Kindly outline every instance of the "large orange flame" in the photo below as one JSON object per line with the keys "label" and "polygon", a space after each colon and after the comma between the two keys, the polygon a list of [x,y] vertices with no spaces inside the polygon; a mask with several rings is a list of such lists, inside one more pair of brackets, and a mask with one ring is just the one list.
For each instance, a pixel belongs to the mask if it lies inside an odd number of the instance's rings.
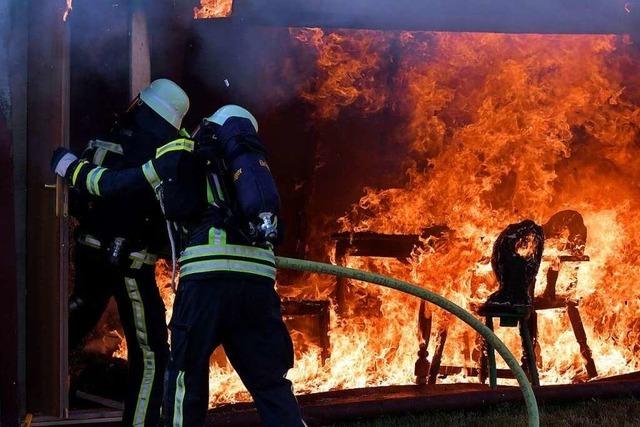
{"label": "large orange flame", "polygon": [[[627,38],[612,36],[561,36],[341,31],[327,33],[318,29],[291,30],[291,37],[316,55],[317,75],[300,96],[314,107],[318,129],[337,121],[345,110],[357,111],[365,118],[387,110],[404,119],[388,143],[409,148],[404,169],[394,171],[402,185],[391,188],[364,188],[364,194],[332,229],[312,235],[308,243],[332,259],[333,247],[327,244],[327,231],[371,231],[390,234],[418,234],[426,226],[445,223],[453,232],[440,243],[415,249],[409,263],[379,258],[348,258],[349,266],[380,272],[421,284],[471,310],[472,303],[482,301],[497,287],[489,263],[492,243],[506,225],[527,218],[543,223],[558,210],[575,209],[583,215],[589,233],[585,251],[592,261],[562,267],[557,291],[578,301],[588,340],[600,377],[640,370],[640,223],[636,220],[640,199],[640,79],[637,72],[640,60]],[[368,285],[353,285],[345,317],[331,316],[331,358],[322,366],[319,349],[301,331],[292,331],[297,351],[296,367],[289,373],[299,393],[368,386],[411,383],[418,347],[417,300]],[[583,358],[564,310],[539,311],[540,371],[543,385],[585,380]],[[448,343],[442,360],[445,365],[472,366],[478,340],[466,326],[439,311],[433,311],[434,330],[448,329]],[[212,404],[249,399],[241,383],[221,355],[214,355],[210,377]],[[282,287],[283,294],[307,299],[327,299],[334,289],[334,280],[311,277],[304,286]],[[563,242],[548,240],[536,287],[537,295],[544,289],[547,268],[557,265]],[[519,339],[512,329],[500,328],[498,333],[518,356],[520,349]],[[477,381],[459,374],[445,381]],[[172,304],[170,292],[163,292],[168,307]],[[368,150],[362,157],[382,155]],[[331,165],[329,156],[319,163]],[[324,219],[311,215],[310,222]]]}

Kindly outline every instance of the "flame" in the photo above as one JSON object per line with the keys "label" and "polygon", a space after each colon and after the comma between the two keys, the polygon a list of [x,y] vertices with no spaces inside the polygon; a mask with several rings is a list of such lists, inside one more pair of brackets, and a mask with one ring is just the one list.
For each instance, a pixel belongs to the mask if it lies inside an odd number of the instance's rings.
{"label": "flame", "polygon": [[[336,261],[328,234],[335,231],[371,231],[390,234],[418,234],[430,224],[445,224],[452,230],[444,239],[425,238],[422,246],[414,250],[408,264],[394,259],[347,257],[348,266],[383,273],[425,286],[470,310],[497,288],[489,261],[494,240],[507,225],[529,217],[541,225],[561,209],[575,209],[583,215],[588,234],[585,250],[591,261],[559,263],[568,236],[548,239],[536,286],[536,296],[545,290],[547,269],[560,267],[557,294],[578,302],[586,334],[600,377],[640,370],[640,225],[636,218],[640,201],[640,92],[639,57],[626,37],[422,33],[299,29],[290,31],[293,42],[306,48],[315,57],[317,72],[299,94],[311,107],[318,132],[348,123],[356,115],[367,121],[381,114],[401,117],[387,142],[405,157],[393,186],[363,189],[363,196],[327,230],[324,210],[309,215],[311,235],[306,244],[327,260]],[[322,365],[320,348],[302,330],[292,330],[297,364],[289,375],[299,393],[371,386],[413,383],[419,341],[418,320],[419,301],[396,292],[364,284],[348,285],[348,306],[339,318],[333,297],[335,280],[327,277],[305,276],[297,286],[279,286],[282,295],[305,299],[331,299],[331,358]],[[542,384],[567,383],[586,380],[583,358],[565,309],[538,311],[539,367]],[[474,367],[478,351],[478,337],[465,325],[440,310],[433,310],[433,330],[428,353],[433,356],[437,332],[447,329],[448,338],[443,357],[443,365]],[[244,401],[250,397],[220,351],[211,356],[210,404]],[[519,338],[512,328],[497,328],[497,333],[519,358],[521,352]],[[166,267],[156,270],[167,308],[173,304]],[[330,137],[320,141],[319,153],[336,153]],[[369,149],[355,163],[388,154]],[[478,381],[459,373],[444,381]],[[320,158],[318,168],[331,168],[331,157]],[[528,254],[528,241],[518,249]]]}
{"label": "flame", "polygon": [[[409,268],[385,260],[351,259],[349,265],[387,273],[425,285],[469,309],[497,287],[488,263],[492,242],[506,225],[528,217],[542,223],[560,209],[573,208],[582,213],[590,233],[586,249],[592,261],[562,268],[557,291],[578,301],[592,352],[601,377],[640,369],[639,304],[640,291],[633,288],[640,276],[640,231],[634,219],[638,208],[638,130],[640,126],[640,92],[632,70],[640,58],[631,55],[625,40],[610,36],[516,36],[489,34],[353,33],[324,34],[318,30],[294,30],[294,37],[304,42],[308,34],[317,53],[321,79],[303,96],[312,102],[321,117],[335,119],[348,106],[341,102],[345,88],[334,87],[336,74],[352,78],[341,82],[354,87],[365,85],[370,93],[377,94],[380,108],[362,111],[366,115],[383,108],[398,111],[409,120],[399,137],[412,148],[403,187],[370,189],[339,222],[345,231],[372,231],[393,234],[415,234],[430,224],[445,223],[456,232],[440,250],[417,250]],[[416,348],[415,306],[404,297],[366,288],[367,299],[379,301],[383,322],[378,324],[365,313],[358,331],[350,331],[348,350],[337,357],[359,353],[359,361],[351,361],[349,371],[354,378],[338,387],[411,381]],[[540,371],[543,384],[570,382],[584,377],[581,353],[566,314],[560,309],[539,312]],[[447,327],[450,339],[443,358],[445,364],[468,367],[470,361],[462,358],[463,349],[476,346],[460,323],[442,314],[433,316],[438,328]],[[381,70],[364,68],[362,64],[376,64],[368,45],[377,37],[387,38],[375,57],[390,56],[385,46],[399,47],[396,76],[372,83],[367,77]],[[335,55],[349,47],[361,40],[362,63],[356,65]],[[365,355],[376,354],[393,349],[393,356],[379,373],[370,370],[375,364]],[[499,334],[516,353],[520,352],[519,339],[512,330],[500,329]],[[548,262],[541,269],[537,290],[543,289]],[[554,254],[553,243],[548,241],[547,256]],[[327,63],[339,69],[324,68]]]}
{"label": "flame", "polygon": [[377,72],[382,67],[384,59],[383,52],[389,48],[389,41],[383,33],[372,31],[364,31],[358,32],[356,38],[340,33],[325,34],[322,29],[309,29],[304,31],[292,31],[293,36],[299,41],[313,47],[318,53],[317,65],[319,70],[319,74],[314,92],[304,91],[301,96],[317,106],[317,117],[323,119],[335,118],[341,109],[352,106],[364,112],[371,113],[379,111],[384,105],[387,98],[384,87],[380,87],[377,80]]}
{"label": "flame", "polygon": [[222,18],[231,16],[233,4],[233,0],[201,0],[201,6],[194,8],[194,19],[217,18]]}
{"label": "flame", "polygon": [[73,0],[66,0],[66,8],[63,14],[63,21],[66,22],[68,17],[70,13],[73,8]]}

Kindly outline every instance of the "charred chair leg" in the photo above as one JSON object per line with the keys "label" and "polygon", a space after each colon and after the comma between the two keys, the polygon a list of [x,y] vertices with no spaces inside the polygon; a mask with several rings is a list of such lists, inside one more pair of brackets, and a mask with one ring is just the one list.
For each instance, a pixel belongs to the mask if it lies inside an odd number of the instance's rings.
{"label": "charred chair leg", "polygon": [[519,323],[520,332],[523,350],[523,359],[522,361],[525,369],[530,377],[532,385],[536,386],[540,386],[535,356],[533,342],[527,324],[528,323],[526,319],[522,319]]}
{"label": "charred chair leg", "polygon": [[[485,342],[487,357],[488,364],[489,382],[490,386],[493,390],[497,388],[497,372],[495,354],[494,348],[489,344]],[[487,316],[485,319],[486,325],[493,332],[493,317]]]}
{"label": "charred chair leg", "polygon": [[426,301],[422,300],[418,312],[418,324],[420,340],[419,346],[418,357],[416,361],[414,371],[416,384],[421,385],[427,384],[431,364],[428,359],[428,348],[430,339],[432,324],[432,315],[426,304]]}
{"label": "charred chair leg", "polygon": [[434,354],[429,372],[428,384],[435,384],[439,373],[444,349],[446,342],[448,334],[448,330],[444,328],[439,331],[438,335],[438,339],[434,353]]}
{"label": "charred chair leg", "polygon": [[580,348],[580,352],[585,362],[585,368],[590,379],[594,378],[598,375],[595,363],[592,356],[592,353],[587,341],[587,337],[581,317],[577,307],[575,304],[567,304],[567,312],[575,335]]}

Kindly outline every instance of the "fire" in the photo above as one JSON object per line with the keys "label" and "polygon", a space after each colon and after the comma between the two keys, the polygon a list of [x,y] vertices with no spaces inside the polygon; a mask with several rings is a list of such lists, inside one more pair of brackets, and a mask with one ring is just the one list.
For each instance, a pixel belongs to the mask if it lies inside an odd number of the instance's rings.
{"label": "fire", "polygon": [[201,6],[194,8],[194,19],[217,18],[221,18],[228,17],[232,14],[233,0],[201,0]]}
{"label": "fire", "polygon": [[[419,234],[422,227],[445,222],[455,233],[444,248],[436,251],[416,250],[409,268],[382,260],[351,259],[350,265],[385,272],[429,287],[469,309],[474,301],[483,301],[495,288],[495,281],[486,261],[491,253],[491,244],[506,225],[528,217],[542,224],[559,209],[574,208],[583,214],[590,234],[586,250],[592,261],[578,266],[576,289],[563,289],[579,300],[581,313],[599,374],[605,376],[640,369],[639,291],[633,287],[640,277],[640,231],[634,219],[638,208],[638,130],[640,126],[640,94],[633,70],[640,58],[629,56],[625,39],[608,36],[526,36],[454,34],[344,32],[327,34],[319,30],[293,31],[299,41],[311,36],[311,47],[317,51],[320,79],[303,96],[312,102],[321,117],[335,119],[344,108],[341,95],[347,89],[334,86],[336,76],[351,76],[350,87],[365,85],[369,93],[378,94],[379,107],[396,110],[409,119],[397,138],[410,148],[404,183],[400,188],[365,189],[365,194],[340,221],[343,230],[372,231],[393,234]],[[415,304],[398,295],[367,289],[366,293],[380,301],[381,323],[363,314],[356,329],[332,334],[332,345],[342,345],[340,334],[348,331],[347,352],[337,352],[338,358],[357,353],[361,358],[348,364],[352,378],[337,387],[411,382],[416,349]],[[583,362],[566,314],[557,310],[539,311],[540,368],[543,384],[570,382],[583,375]],[[461,357],[463,347],[475,347],[463,325],[436,311],[436,328],[448,328],[450,344],[445,348],[444,363],[460,366],[470,364]],[[362,64],[377,64],[390,54],[388,46],[396,46],[396,74],[374,82],[367,76],[382,72],[374,65],[372,70]],[[510,330],[500,329],[499,333],[518,354],[519,338]],[[364,58],[358,65],[335,55],[348,50],[351,59]],[[549,263],[544,264],[537,285],[542,291]],[[387,355],[380,370],[370,368],[381,365],[367,357]],[[375,37],[383,39],[377,52],[369,52]],[[572,280],[560,277],[559,288]],[[362,109],[364,117],[373,111]]]}
{"label": "fire", "polygon": [[359,33],[360,37],[354,37],[341,33],[332,33],[325,35],[321,29],[312,29],[293,33],[296,39],[317,49],[323,49],[323,54],[318,56],[317,63],[320,75],[317,82],[318,86],[313,93],[303,92],[301,96],[317,106],[317,117],[323,119],[330,119],[335,117],[342,108],[353,107],[368,113],[373,113],[378,111],[384,106],[387,99],[384,87],[380,87],[377,80],[378,74],[383,65],[384,58],[382,53],[389,48],[389,40],[383,33],[371,31]]}
{"label": "fire", "polygon": [[[368,231],[390,234],[418,234],[432,224],[446,224],[451,230],[443,240],[414,249],[408,264],[389,258],[348,258],[349,266],[383,273],[428,287],[470,310],[497,288],[488,260],[496,237],[509,224],[528,218],[542,225],[556,212],[569,208],[581,212],[589,233],[584,251],[590,262],[566,262],[559,271],[557,293],[579,302],[579,308],[599,377],[640,370],[640,226],[637,220],[640,196],[640,79],[637,75],[640,57],[624,36],[563,36],[342,31],[291,30],[292,40],[308,49],[316,58],[317,74],[299,94],[313,109],[318,131],[348,125],[355,116],[370,124],[375,116],[392,116],[397,123],[385,144],[392,146],[402,162],[388,156],[388,151],[365,150],[357,161],[366,163],[377,157],[388,163],[393,185],[363,188],[363,194],[329,231],[325,228],[327,212],[317,211],[310,215],[309,258],[333,260],[334,255],[328,234],[334,231]],[[348,306],[340,318],[333,300],[330,334],[332,355],[323,366],[318,348],[300,331],[292,330],[296,351],[296,365],[289,375],[299,393],[369,386],[413,383],[418,347],[418,301],[396,292],[364,284],[349,286]],[[543,385],[585,380],[584,363],[566,311],[560,309],[538,311],[539,369]],[[465,325],[440,310],[433,310],[433,330],[428,353],[433,356],[437,332],[447,329],[448,339],[443,358],[444,365],[474,367],[478,344],[475,334]],[[211,404],[233,402],[250,398],[222,354],[213,354],[210,375]],[[334,291],[334,279],[311,276],[302,278],[299,286],[280,286],[282,295],[307,299],[329,299]],[[536,285],[536,296],[545,290],[547,269],[558,268],[566,235],[546,241],[543,264]],[[318,168],[331,168],[332,157],[325,154],[339,151],[330,137],[320,141]],[[509,327],[496,330],[518,357],[521,351],[518,336]],[[444,381],[478,381],[461,373]],[[157,270],[166,290],[166,269]],[[518,250],[526,255],[531,248],[526,241]],[[164,292],[165,301],[170,308],[173,296]]]}
{"label": "fire", "polygon": [[66,0],[66,8],[63,14],[63,21],[66,22],[68,17],[70,13],[73,8],[73,0]]}

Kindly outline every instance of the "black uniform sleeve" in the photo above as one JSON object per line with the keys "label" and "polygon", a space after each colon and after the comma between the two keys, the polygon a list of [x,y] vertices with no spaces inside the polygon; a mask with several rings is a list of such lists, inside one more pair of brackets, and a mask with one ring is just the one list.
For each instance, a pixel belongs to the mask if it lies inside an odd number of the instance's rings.
{"label": "black uniform sleeve", "polygon": [[146,191],[153,191],[160,200],[166,218],[173,221],[180,221],[188,219],[199,212],[206,204],[205,193],[206,195],[204,174],[199,174],[199,169],[193,153],[193,142],[186,139],[180,139],[169,143],[159,148],[156,152],[156,158],[148,161],[140,167],[117,170],[113,170],[95,165],[85,160],[77,160],[71,164],[65,178],[77,191],[99,197],[130,196]]}
{"label": "black uniform sleeve", "polygon": [[71,164],[65,178],[69,184],[73,186],[79,193],[108,198],[117,195],[121,196],[135,194],[142,191],[150,191],[151,188],[141,167],[118,170],[114,170],[95,165],[84,159],[78,160]]}

